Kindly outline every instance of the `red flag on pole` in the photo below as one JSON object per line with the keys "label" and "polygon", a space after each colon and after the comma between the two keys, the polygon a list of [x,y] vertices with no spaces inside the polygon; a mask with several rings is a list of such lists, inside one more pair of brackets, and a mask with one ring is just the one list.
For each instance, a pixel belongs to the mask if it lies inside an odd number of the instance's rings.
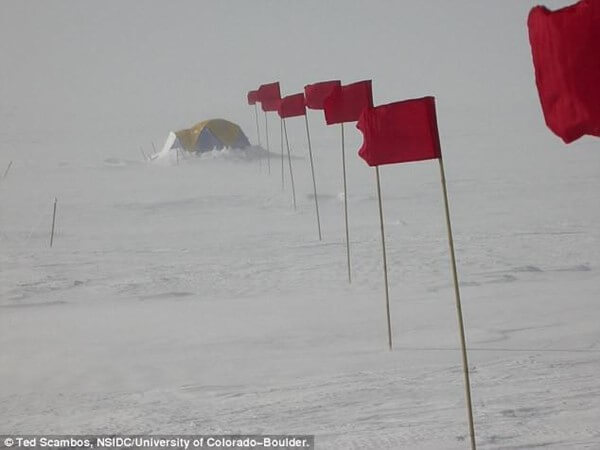
{"label": "red flag on pole", "polygon": [[281,118],[285,118],[306,115],[304,93],[299,93],[284,97],[281,99],[278,110],[278,113]]}
{"label": "red flag on pole", "polygon": [[369,166],[375,166],[382,246],[382,252],[389,348],[392,349],[392,338],[384,223],[379,165],[434,159],[438,160],[444,202],[456,307],[462,356],[462,361],[469,432],[472,450],[476,448],[475,434],[466,340],[454,246],[451,225],[445,173],[441,154],[434,97],[423,97],[365,109],[361,115],[357,126],[364,136],[364,141],[359,153]]}
{"label": "red flag on pole", "polygon": [[273,82],[275,83],[264,84],[259,87],[257,101],[260,101],[263,111],[277,111],[281,97],[280,93],[280,89],[279,82]]}
{"label": "red flag on pole", "polygon": [[530,12],[528,20],[529,35],[538,91],[547,126],[568,144],[586,134],[600,137],[600,0],[583,0],[573,5],[552,12],[543,6],[534,7]]}
{"label": "red flag on pole", "polygon": [[247,100],[249,105],[255,105],[258,99],[258,91],[254,90],[247,92]]}
{"label": "red flag on pole", "polygon": [[365,109],[358,122],[357,127],[363,134],[364,142],[358,154],[371,166],[417,161],[440,158],[441,154],[436,116],[435,101],[434,97],[418,98]]}
{"label": "red flag on pole", "polygon": [[340,123],[357,121],[364,108],[373,107],[371,80],[366,80],[343,86],[338,86],[333,88],[331,94],[324,100],[324,110],[326,122],[328,125]]}
{"label": "red flag on pole", "polygon": [[304,88],[306,103],[307,108],[320,110],[324,109],[324,101],[332,92],[334,88],[342,86],[340,80],[332,80],[330,81],[325,81],[307,85]]}

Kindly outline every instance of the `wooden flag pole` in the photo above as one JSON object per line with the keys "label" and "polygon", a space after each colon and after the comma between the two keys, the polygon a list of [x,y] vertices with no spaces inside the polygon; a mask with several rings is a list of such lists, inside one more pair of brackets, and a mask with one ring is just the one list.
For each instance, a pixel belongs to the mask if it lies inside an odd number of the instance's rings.
{"label": "wooden flag pole", "polygon": [[55,226],[55,222],[57,205],[57,199],[55,196],[54,200],[53,211],[52,225],[51,230],[50,243],[50,247],[52,247],[53,243]]}
{"label": "wooden flag pole", "polygon": [[309,153],[311,172],[312,176],[315,205],[316,216],[318,232],[319,240],[322,240],[322,236],[321,229],[319,212],[318,203],[317,191],[316,184],[314,167],[311,142],[310,136],[308,119],[306,113],[304,114],[305,120],[306,130],[307,136]]}
{"label": "wooden flag pole", "polygon": [[342,121],[341,126],[341,137],[342,159],[343,178],[344,196],[344,206],[345,228],[346,239],[347,261],[348,280],[351,284],[351,271],[350,248],[349,233],[348,218],[347,195],[346,165],[345,153],[344,130],[344,125]]}
{"label": "wooden flag pole", "polygon": [[468,418],[469,431],[472,450],[476,450],[476,446],[474,425],[469,372],[464,325],[458,279],[450,217],[448,196],[447,191],[445,173],[442,158],[438,157],[440,174],[443,193],[447,228],[452,271],[454,286],[456,306],[462,353],[462,360],[464,379]]}
{"label": "wooden flag pole", "polygon": [[261,142],[259,125],[258,112],[256,103],[254,103],[255,120],[256,124],[257,136],[258,145],[259,147],[261,146]]}
{"label": "wooden flag pole", "polygon": [[268,173],[269,174],[271,173],[270,166],[270,154],[269,143],[268,124],[267,113],[266,111],[264,112],[265,116],[265,129],[266,139],[267,153]]}
{"label": "wooden flag pole", "polygon": [[379,166],[375,166],[376,172],[376,181],[379,207],[380,227],[381,231],[382,253],[384,276],[385,291],[386,311],[387,316],[388,338],[389,349],[392,350],[393,346],[392,340],[391,321],[389,295],[387,262],[386,251],[384,227],[382,199],[380,181]]}
{"label": "wooden flag pole", "polygon": [[259,150],[258,154],[259,170],[259,174],[262,170],[262,161],[260,151],[262,149],[260,135],[259,123],[258,112],[257,104],[255,102],[254,106],[255,120],[256,124],[257,136]]}
{"label": "wooden flag pole", "polygon": [[283,124],[283,120],[284,119],[280,118],[280,137],[281,159],[281,186],[282,192],[284,189],[284,149]]}
{"label": "wooden flag pole", "polygon": [[286,144],[287,150],[289,167],[290,175],[290,179],[292,190],[294,210],[296,210],[296,198],[294,182],[292,168],[290,148],[288,138],[286,123],[285,119],[281,119],[283,120],[283,126]]}

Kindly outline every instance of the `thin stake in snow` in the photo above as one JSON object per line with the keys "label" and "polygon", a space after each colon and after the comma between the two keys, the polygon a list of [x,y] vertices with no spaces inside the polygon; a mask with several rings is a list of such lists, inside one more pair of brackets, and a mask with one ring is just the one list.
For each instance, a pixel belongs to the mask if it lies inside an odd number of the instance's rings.
{"label": "thin stake in snow", "polygon": [[476,450],[472,404],[470,382],[465,333],[458,279],[453,238],[449,210],[449,205],[444,167],[441,155],[438,159],[440,171],[440,175],[444,200],[446,221],[450,254],[455,296],[456,307],[461,345],[463,370],[468,418],[469,431],[472,450]]}
{"label": "thin stake in snow", "polygon": [[155,146],[154,142],[151,142],[153,149],[153,154],[156,154],[157,152],[156,146]]}
{"label": "thin stake in snow", "polygon": [[[257,136],[259,149],[261,149],[262,148],[261,143],[258,114],[257,105],[258,104],[254,103],[255,117],[256,126],[257,132]],[[259,159],[258,157],[259,167],[259,173],[262,172],[262,157],[259,152]]]}
{"label": "thin stake in snow", "polygon": [[352,282],[351,271],[350,245],[349,234],[348,216],[347,193],[346,163],[345,153],[344,130],[344,124],[345,123],[341,122],[341,138],[342,160],[343,177],[344,199],[344,208],[345,230],[346,243],[347,263],[348,280],[350,284]]}
{"label": "thin stake in snow", "polygon": [[388,275],[386,251],[385,238],[384,225],[382,201],[379,166],[375,166],[376,172],[376,180],[378,199],[381,235],[382,249],[382,256],[384,272],[385,296],[387,320],[389,349],[392,350],[393,346],[392,341],[391,320],[389,296],[389,290]]}
{"label": "thin stake in snow", "polygon": [[267,149],[266,147],[267,153],[267,159],[268,173],[269,175],[271,173],[270,160],[269,135],[268,132],[268,120],[267,113],[266,111],[264,112],[265,116],[265,125],[266,143]]}
{"label": "thin stake in snow", "polygon": [[258,112],[256,103],[254,103],[255,120],[256,124],[257,136],[258,145],[260,148],[261,144],[261,141],[259,125]]}
{"label": "thin stake in snow", "polygon": [[319,212],[318,203],[317,191],[316,184],[314,167],[311,142],[310,136],[308,119],[306,114],[304,114],[308,144],[309,152],[310,163],[313,185],[314,196],[315,202],[315,207],[317,224],[319,240],[322,240],[322,236],[321,229]]}
{"label": "thin stake in snow", "polygon": [[11,160],[8,165],[4,172],[3,177],[3,179],[6,178],[7,175],[13,163],[13,161]]}
{"label": "thin stake in snow", "polygon": [[283,138],[284,140],[283,133],[283,119],[280,118],[280,135],[281,157],[281,188],[283,192],[284,190],[284,143]]}
{"label": "thin stake in snow", "polygon": [[286,123],[285,119],[281,119],[283,120],[283,125],[286,144],[288,157],[289,170],[290,174],[290,179],[292,190],[293,202],[294,210],[296,210],[296,198],[294,182],[292,167],[291,158],[290,148],[288,138]]}
{"label": "thin stake in snow", "polygon": [[54,200],[53,209],[52,225],[51,229],[50,242],[50,247],[54,246],[53,245],[54,236],[55,226],[56,213],[57,207],[57,199],[55,196]]}

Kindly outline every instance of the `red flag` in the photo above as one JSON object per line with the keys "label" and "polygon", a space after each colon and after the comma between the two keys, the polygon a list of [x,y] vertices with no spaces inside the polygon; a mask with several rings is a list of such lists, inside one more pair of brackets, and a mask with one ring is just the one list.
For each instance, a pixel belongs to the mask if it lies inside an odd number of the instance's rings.
{"label": "red flag", "polygon": [[553,12],[542,6],[532,8],[528,20],[529,36],[532,52],[537,87],[547,126],[568,144],[586,134],[600,137],[600,0],[583,0],[571,6]]}
{"label": "red flag", "polygon": [[261,102],[261,106],[264,111],[277,111],[281,97],[280,93],[280,89],[279,82],[273,82],[275,83],[264,84],[259,87],[258,92],[258,96],[257,100]]}
{"label": "red flag", "polygon": [[263,100],[261,103],[262,110],[266,112],[273,111],[277,111],[279,107],[279,105],[281,101],[280,99],[271,99],[269,100]]}
{"label": "red flag", "polygon": [[373,106],[372,95],[371,80],[366,80],[347,85],[334,87],[331,94],[324,100],[324,111],[327,125],[333,124],[356,121],[358,120],[363,109]]}
{"label": "red flag", "polygon": [[341,83],[340,80],[332,80],[330,81],[325,81],[307,85],[304,87],[304,91],[306,100],[306,107],[313,109],[317,109],[321,110],[324,109],[324,101],[332,92],[335,87],[340,87]]}
{"label": "red flag", "polygon": [[418,98],[365,109],[358,122],[357,127],[363,134],[363,143],[358,155],[363,158],[369,166],[417,161],[440,158],[441,152],[436,116],[435,101],[434,97]]}
{"label": "red flag", "polygon": [[247,100],[249,105],[255,105],[258,99],[258,91],[254,90],[253,91],[249,91],[247,94]]}
{"label": "red flag", "polygon": [[306,114],[304,94],[301,93],[290,95],[282,98],[278,109],[279,116],[282,118],[294,117],[304,115]]}

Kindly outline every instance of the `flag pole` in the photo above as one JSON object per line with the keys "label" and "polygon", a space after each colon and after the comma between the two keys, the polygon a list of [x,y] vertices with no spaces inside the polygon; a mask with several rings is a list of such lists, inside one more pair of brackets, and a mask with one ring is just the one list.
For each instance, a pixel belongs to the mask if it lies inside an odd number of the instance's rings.
{"label": "flag pole", "polygon": [[392,342],[391,319],[389,297],[389,291],[387,263],[385,239],[384,226],[383,214],[382,199],[380,181],[380,177],[379,166],[375,166],[376,172],[376,179],[379,209],[381,235],[382,249],[382,255],[384,274],[385,293],[386,309],[387,318],[388,338],[389,349],[392,350],[393,346]]}
{"label": "flag pole", "polygon": [[438,159],[444,200],[447,230],[448,234],[448,238],[455,295],[456,307],[461,344],[463,372],[464,376],[465,392],[467,407],[469,432],[472,450],[476,450],[476,446],[474,425],[469,372],[464,325],[458,279],[450,217],[448,196],[446,184],[446,178],[441,155]]}
{"label": "flag pole", "polygon": [[346,167],[345,149],[344,136],[344,125],[342,121],[341,126],[341,137],[342,159],[343,176],[344,198],[344,208],[345,226],[347,258],[347,262],[348,280],[351,284],[351,273],[350,250],[348,218],[347,195]]}
{"label": "flag pole", "polygon": [[322,236],[321,229],[319,212],[318,203],[316,184],[314,166],[313,159],[311,142],[307,114],[304,114],[305,120],[306,130],[307,136],[309,153],[311,170],[313,185],[315,204],[316,217],[318,230],[319,240],[322,240]]}
{"label": "flag pole", "polygon": [[258,114],[257,105],[255,102],[254,104],[255,120],[256,124],[257,136],[258,144],[259,148],[261,146],[261,142],[259,126]]}
{"label": "flag pole", "polygon": [[280,118],[280,136],[281,158],[281,188],[283,192],[284,190],[284,156],[283,125],[283,120],[284,119]]}
{"label": "flag pole", "polygon": [[296,198],[294,182],[292,168],[290,149],[289,144],[286,123],[285,119],[282,119],[285,138],[287,150],[289,167],[290,174],[290,178],[292,190],[294,210],[296,210]]}
{"label": "flag pole", "polygon": [[262,164],[260,154],[260,149],[262,148],[260,136],[259,121],[258,114],[258,110],[256,102],[255,101],[254,107],[255,119],[257,134],[257,139],[259,150],[258,156],[259,156],[258,160],[259,162],[259,172],[261,172],[262,166]]}
{"label": "flag pole", "polygon": [[56,213],[57,205],[57,198],[55,197],[54,199],[53,210],[52,225],[51,230],[50,243],[50,247],[54,246],[53,245],[54,236],[55,224]]}
{"label": "flag pole", "polygon": [[270,154],[269,143],[268,124],[267,113],[266,111],[264,112],[265,116],[265,128],[266,140],[267,152],[268,172],[270,175]]}

